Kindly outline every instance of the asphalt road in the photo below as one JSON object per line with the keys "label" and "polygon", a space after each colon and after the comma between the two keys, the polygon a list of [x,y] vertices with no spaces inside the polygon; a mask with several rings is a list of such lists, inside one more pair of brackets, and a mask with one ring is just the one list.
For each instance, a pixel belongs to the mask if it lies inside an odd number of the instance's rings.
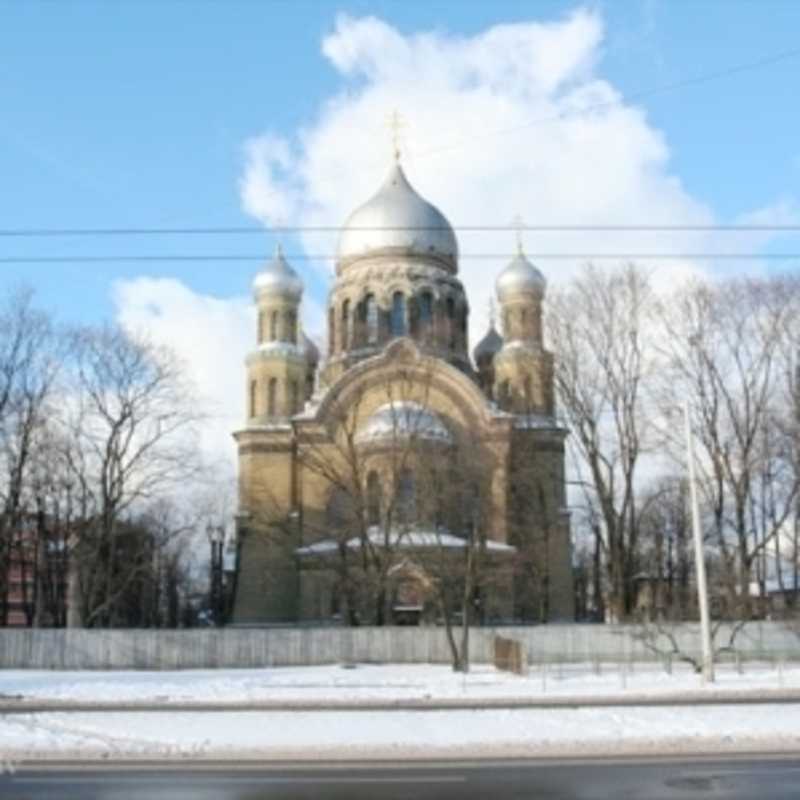
{"label": "asphalt road", "polygon": [[117,765],[21,768],[0,778],[0,799],[5,800],[140,800],[302,800],[318,799],[343,800],[505,800],[527,798],[539,800],[689,800],[693,798],[736,800],[796,800],[800,795],[800,757],[747,757],[692,759],[660,759],[461,763],[355,764],[322,766],[276,765],[266,767],[186,764],[174,767]]}

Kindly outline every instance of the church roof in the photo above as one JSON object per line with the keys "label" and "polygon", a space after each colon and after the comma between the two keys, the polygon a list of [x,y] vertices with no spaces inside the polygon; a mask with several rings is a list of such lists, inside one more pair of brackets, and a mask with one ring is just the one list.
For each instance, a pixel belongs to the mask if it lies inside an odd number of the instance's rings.
{"label": "church roof", "polygon": [[271,262],[266,265],[255,277],[253,281],[253,290],[256,295],[263,293],[286,294],[298,298],[302,295],[304,286],[302,281],[296,272],[285,259],[280,244],[278,244]]}
{"label": "church roof", "polygon": [[497,279],[496,284],[497,295],[501,302],[508,296],[520,292],[528,291],[542,294],[546,288],[546,280],[543,274],[527,258],[520,248],[518,252],[507,266],[502,270]]}
{"label": "church roof", "polygon": [[454,273],[457,268],[458,246],[453,228],[440,210],[419,195],[410,184],[400,164],[395,162],[384,184],[369,200],[354,211],[343,226],[340,236],[337,255],[339,262],[347,262],[363,257],[388,252],[434,256],[447,262]]}
{"label": "church roof", "polygon": [[476,362],[480,361],[485,357],[492,357],[503,347],[503,339],[499,334],[492,322],[488,331],[476,346],[473,352],[473,355]]}
{"label": "church roof", "polygon": [[421,439],[449,442],[453,439],[450,432],[436,413],[413,401],[394,401],[378,408],[368,419],[363,427],[356,435],[356,442],[367,443],[385,439],[414,436]]}
{"label": "church roof", "polygon": [[[468,540],[443,530],[434,530],[414,529],[406,531],[393,530],[388,533],[377,526],[371,526],[366,533],[370,544],[376,547],[386,546],[388,537],[388,545],[398,549],[430,549],[434,548],[455,549],[464,549],[468,544]],[[325,539],[296,549],[295,553],[299,556],[323,555],[339,553],[339,543],[334,539]],[[512,554],[517,550],[514,546],[487,538],[485,543],[486,549],[491,552]],[[346,541],[347,549],[356,550],[363,545],[360,537],[354,536]]]}

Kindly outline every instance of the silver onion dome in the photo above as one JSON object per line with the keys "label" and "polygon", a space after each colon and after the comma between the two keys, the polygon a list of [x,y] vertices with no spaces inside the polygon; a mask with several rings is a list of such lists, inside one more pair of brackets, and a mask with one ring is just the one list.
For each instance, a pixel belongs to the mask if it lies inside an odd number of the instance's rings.
{"label": "silver onion dome", "polygon": [[357,443],[364,444],[380,441],[411,437],[448,443],[453,439],[450,432],[436,413],[413,401],[394,401],[378,408],[368,419],[356,436]]}
{"label": "silver onion dome", "polygon": [[433,205],[420,196],[409,183],[399,163],[395,163],[384,183],[375,195],[351,214],[341,231],[338,247],[338,262],[345,263],[367,256],[385,253],[399,252],[438,257],[445,262],[455,272],[457,268],[458,247],[456,237],[452,227],[444,215]]}
{"label": "silver onion dome", "polygon": [[496,330],[493,323],[491,322],[489,330],[476,346],[473,351],[473,356],[476,363],[480,363],[484,358],[492,358],[502,349],[503,343],[503,339]]}
{"label": "silver onion dome", "polygon": [[299,299],[303,292],[303,282],[293,268],[289,265],[284,256],[280,244],[278,244],[271,262],[256,275],[253,281],[253,290],[256,295],[264,293],[288,295]]}
{"label": "silver onion dome", "polygon": [[546,288],[546,280],[544,276],[526,257],[521,248],[508,265],[502,270],[496,281],[496,292],[501,302],[509,296],[521,292],[532,292],[538,294],[543,294]]}

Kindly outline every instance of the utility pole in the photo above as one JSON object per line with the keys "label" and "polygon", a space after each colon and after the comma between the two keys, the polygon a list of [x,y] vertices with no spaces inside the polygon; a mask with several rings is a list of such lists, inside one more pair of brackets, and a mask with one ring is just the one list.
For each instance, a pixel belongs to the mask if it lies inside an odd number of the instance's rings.
{"label": "utility pole", "polygon": [[713,654],[710,629],[710,622],[704,552],[700,520],[695,471],[695,462],[694,445],[690,419],[690,407],[688,397],[684,405],[685,426],[686,430],[687,462],[688,466],[691,514],[694,544],[698,599],[701,628],[702,660],[702,673],[704,682],[714,682],[714,671]]}

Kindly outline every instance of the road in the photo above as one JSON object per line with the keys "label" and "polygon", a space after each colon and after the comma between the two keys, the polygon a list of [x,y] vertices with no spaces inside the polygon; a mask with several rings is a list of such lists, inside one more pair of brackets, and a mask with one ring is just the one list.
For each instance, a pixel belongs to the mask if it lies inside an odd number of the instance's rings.
{"label": "road", "polygon": [[540,800],[690,800],[694,798],[736,800],[795,800],[800,794],[800,757],[747,757],[681,759],[632,759],[525,761],[424,764],[273,765],[265,768],[219,764],[163,766],[151,765],[62,766],[21,768],[0,778],[0,800],[152,800],[367,800],[487,800],[533,799]]}

